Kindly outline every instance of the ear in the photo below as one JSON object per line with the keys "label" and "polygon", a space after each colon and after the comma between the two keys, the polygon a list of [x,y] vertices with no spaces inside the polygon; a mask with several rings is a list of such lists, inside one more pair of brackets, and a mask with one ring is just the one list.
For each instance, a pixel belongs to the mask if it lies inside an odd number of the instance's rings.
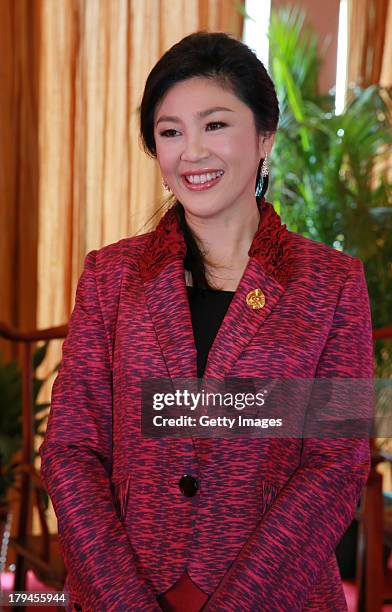
{"label": "ear", "polygon": [[275,137],[275,132],[260,134],[258,142],[260,158],[264,159],[266,155],[270,155],[274,141]]}

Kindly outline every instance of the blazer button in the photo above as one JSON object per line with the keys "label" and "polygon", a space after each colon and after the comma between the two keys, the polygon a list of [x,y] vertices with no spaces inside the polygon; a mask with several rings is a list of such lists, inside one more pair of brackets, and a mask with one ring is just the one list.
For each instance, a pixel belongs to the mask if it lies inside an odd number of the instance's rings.
{"label": "blazer button", "polygon": [[197,479],[190,475],[186,474],[180,478],[179,483],[179,487],[183,495],[187,497],[193,497],[196,493],[199,487],[199,484]]}

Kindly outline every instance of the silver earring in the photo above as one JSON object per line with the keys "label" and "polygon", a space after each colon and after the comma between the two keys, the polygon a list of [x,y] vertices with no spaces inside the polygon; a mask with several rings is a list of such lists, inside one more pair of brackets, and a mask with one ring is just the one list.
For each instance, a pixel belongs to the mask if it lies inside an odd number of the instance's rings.
{"label": "silver earring", "polygon": [[264,160],[259,164],[258,177],[256,182],[255,195],[256,198],[262,197],[265,193],[268,187],[269,170],[268,161],[268,157],[266,153]]}
{"label": "silver earring", "polygon": [[165,191],[170,191],[170,188],[165,179],[163,177],[162,181],[162,185]]}
{"label": "silver earring", "polygon": [[262,163],[261,170],[262,177],[265,178],[269,173],[268,159],[268,155],[266,154],[264,159]]}

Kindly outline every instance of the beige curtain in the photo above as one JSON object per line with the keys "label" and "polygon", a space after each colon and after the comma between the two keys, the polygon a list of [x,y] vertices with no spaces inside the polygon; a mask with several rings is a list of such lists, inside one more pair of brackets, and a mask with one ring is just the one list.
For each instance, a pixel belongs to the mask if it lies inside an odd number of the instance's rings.
{"label": "beige curtain", "polygon": [[389,0],[388,5],[388,11],[386,17],[385,27],[384,50],[380,73],[380,85],[387,87],[392,87],[392,1]]}
{"label": "beige curtain", "polygon": [[242,19],[233,0],[73,0],[57,2],[42,0],[40,63],[39,115],[39,155],[38,298],[37,321],[40,327],[63,323],[67,320],[73,303],[76,283],[81,271],[84,255],[90,250],[148,229],[143,226],[163,200],[161,181],[155,161],[148,159],[141,149],[138,137],[137,111],[147,74],[162,53],[183,36],[198,29],[225,30],[241,37]]}
{"label": "beige curtain", "polygon": [[[0,321],[24,329],[34,328],[36,320],[37,276],[36,272],[37,252],[38,184],[38,134],[37,127],[38,87],[38,75],[39,5],[27,0],[0,0],[0,73],[1,77],[0,96],[0,226],[1,230],[0,247]],[[16,358],[17,354],[7,342],[0,342],[0,351],[5,359]]]}
{"label": "beige curtain", "polygon": [[[349,32],[348,67],[348,83],[356,83],[364,87],[374,84],[378,84],[384,87],[392,87],[392,0],[349,0]],[[386,150],[386,156],[379,160],[375,171],[374,184],[378,183],[379,177],[383,176],[386,180],[392,181],[392,155]],[[385,99],[392,115],[391,97],[386,95]]]}
{"label": "beige curtain", "polygon": [[358,83],[364,87],[379,83],[384,86],[392,86],[392,0],[349,0],[349,42],[348,65],[348,81]]}

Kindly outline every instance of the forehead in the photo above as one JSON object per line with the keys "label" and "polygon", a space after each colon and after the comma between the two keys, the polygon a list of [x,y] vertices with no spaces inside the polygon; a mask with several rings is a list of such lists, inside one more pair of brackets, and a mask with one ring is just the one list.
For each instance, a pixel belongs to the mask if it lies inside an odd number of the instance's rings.
{"label": "forehead", "polygon": [[230,110],[236,111],[251,112],[249,108],[228,88],[224,87],[216,80],[203,77],[194,77],[174,84],[166,93],[156,107],[154,117],[154,122],[158,119],[160,115],[169,115],[184,116],[194,115],[208,108],[217,106],[230,108]]}

